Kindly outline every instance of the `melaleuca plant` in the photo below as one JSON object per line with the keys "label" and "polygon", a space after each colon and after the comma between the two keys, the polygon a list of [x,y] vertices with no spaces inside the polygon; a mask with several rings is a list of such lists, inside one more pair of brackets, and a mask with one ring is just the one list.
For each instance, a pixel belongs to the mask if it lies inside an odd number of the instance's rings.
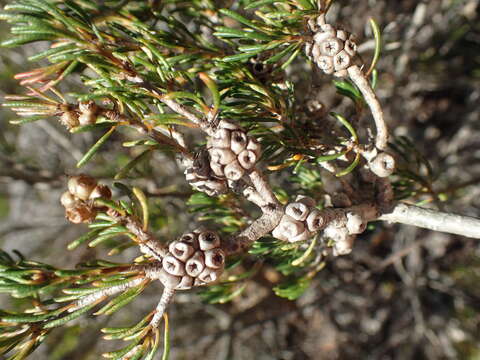
{"label": "melaleuca plant", "polygon": [[[202,287],[201,297],[210,302],[226,302],[239,295],[260,266],[239,273],[243,262],[270,263],[286,280],[273,289],[278,296],[297,299],[329,259],[352,252],[356,236],[364,232],[369,223],[381,220],[404,223],[474,237],[480,237],[478,220],[415,207],[399,200],[416,201],[417,190],[434,180],[419,170],[429,163],[412,151],[413,145],[403,138],[391,141],[381,105],[374,91],[381,45],[380,28],[371,20],[376,46],[372,59],[366,64],[358,54],[356,37],[328,20],[329,1],[298,0],[282,1],[237,1],[229,9],[207,0],[157,2],[153,1],[17,0],[6,5],[0,17],[11,24],[11,36],[1,44],[6,48],[47,41],[48,47],[28,59],[44,65],[15,75],[26,92],[7,96],[4,104],[20,116],[12,124],[24,124],[42,119],[59,122],[73,135],[82,132],[103,133],[77,164],[78,169],[86,165],[121,128],[130,128],[139,135],[123,145],[139,149],[139,154],[118,170],[114,180],[124,179],[155,152],[162,152],[184,169],[184,179],[171,179],[171,183],[186,182],[193,190],[183,210],[193,212],[196,223],[168,242],[157,237],[149,200],[142,189],[117,180],[111,187],[82,172],[68,178],[61,200],[68,222],[88,224],[89,231],[69,245],[70,251],[82,245],[107,247],[112,255],[136,245],[140,256],[125,263],[94,259],[69,270],[25,259],[19,254],[0,253],[0,291],[28,300],[30,307],[21,313],[5,309],[0,312],[0,352],[18,360],[29,356],[53,330],[91,311],[96,315],[112,315],[140,295],[150,283],[159,280],[164,288],[157,307],[133,325],[102,329],[106,339],[128,341],[127,346],[103,356],[113,359],[153,359],[161,347],[166,359],[169,351],[167,307],[177,292]],[[350,98],[356,115],[326,114],[316,103],[300,104],[293,77],[305,64],[333,79],[338,95]],[[67,93],[59,89],[71,76],[79,76],[84,90]],[[159,332],[164,318],[165,336],[163,345]],[[325,182],[338,182],[335,190]]]}

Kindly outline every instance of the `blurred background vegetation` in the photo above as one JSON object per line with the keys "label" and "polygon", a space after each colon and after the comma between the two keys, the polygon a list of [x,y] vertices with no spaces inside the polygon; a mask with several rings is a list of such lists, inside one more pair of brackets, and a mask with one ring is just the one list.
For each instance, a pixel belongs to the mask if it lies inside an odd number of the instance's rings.
{"label": "blurred background vegetation", "polygon": [[[271,290],[284,279],[267,261],[258,271],[256,263],[241,265],[256,270],[240,296],[226,304],[207,304],[215,296],[201,296],[196,291],[179,293],[169,310],[172,327],[172,359],[473,359],[480,359],[480,247],[479,241],[403,226],[374,226],[359,238],[351,255],[335,259],[316,275],[307,291],[296,302],[279,297]],[[330,11],[329,18],[357,34],[362,56],[368,60],[375,46],[367,19],[372,16],[382,28],[384,48],[378,67],[379,77],[377,89],[398,149],[414,146],[418,152],[416,159],[427,158],[432,169],[418,162],[425,186],[414,190],[404,183],[395,186],[419,192],[424,202],[432,202],[444,210],[478,217],[480,212],[480,7],[477,0],[380,0],[358,1],[336,0]],[[83,260],[106,257],[103,249],[80,248],[71,253],[65,245],[86,231],[84,227],[68,224],[58,200],[64,189],[65,177],[100,134],[83,133],[73,136],[54,121],[41,121],[21,127],[9,125],[14,113],[0,107],[0,247],[7,251],[17,249],[29,258],[62,267],[71,267]],[[191,193],[176,162],[156,151],[132,171],[124,181],[142,187],[151,199],[152,223],[162,239],[171,239],[187,228],[195,214],[184,211]],[[100,339],[99,328],[134,322],[155,306],[161,292],[161,284],[154,284],[141,296],[111,319],[84,317],[65,329],[58,330],[32,355],[36,360],[94,359],[114,345]],[[313,72],[304,59],[297,59],[285,75],[295,83],[298,104],[307,111],[313,99],[322,104],[321,109],[347,114],[352,112],[350,100],[337,96],[330,79]],[[83,170],[107,183],[139,150],[120,146],[135,135],[118,132]],[[26,59],[42,49],[42,45],[33,45],[0,51],[0,97],[20,91],[11,76],[31,68]],[[21,301],[1,296],[2,308],[22,306]],[[81,84],[73,78],[59,87],[73,92]],[[315,185],[319,176],[304,173],[303,180]],[[133,247],[113,260],[135,257]],[[296,186],[287,178],[279,178],[285,189]],[[402,171],[410,171],[413,159],[405,159]],[[7,33],[7,25],[0,22],[1,41]]]}

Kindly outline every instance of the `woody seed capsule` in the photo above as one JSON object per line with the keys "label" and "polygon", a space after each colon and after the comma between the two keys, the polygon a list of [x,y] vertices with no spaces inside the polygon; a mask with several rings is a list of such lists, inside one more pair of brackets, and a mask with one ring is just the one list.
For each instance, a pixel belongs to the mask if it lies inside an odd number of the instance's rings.
{"label": "woody seed capsule", "polygon": [[66,208],[70,208],[74,207],[76,203],[76,199],[75,198],[69,191],[63,193],[60,199],[61,204]]}

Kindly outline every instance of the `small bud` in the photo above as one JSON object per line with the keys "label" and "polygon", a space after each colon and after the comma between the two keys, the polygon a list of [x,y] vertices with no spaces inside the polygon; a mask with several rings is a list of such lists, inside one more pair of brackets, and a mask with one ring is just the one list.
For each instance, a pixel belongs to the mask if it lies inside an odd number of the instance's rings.
{"label": "small bud", "polygon": [[278,226],[272,231],[272,235],[280,240],[289,241],[297,236],[301,234],[305,231],[305,226],[302,222],[295,220],[288,215],[284,215],[281,220]]}
{"label": "small bud", "polygon": [[210,151],[211,162],[216,163],[222,165],[226,165],[230,163],[235,160],[236,156],[235,155],[230,149],[216,148],[211,148]]}
{"label": "small bud", "polygon": [[79,102],[79,111],[84,114],[86,113],[90,113],[93,114],[98,112],[98,107],[94,101],[90,100],[89,101],[83,102]]}
{"label": "small bud", "polygon": [[97,184],[95,179],[89,176],[85,175],[80,175],[78,176],[74,176],[69,179],[68,184],[68,189],[72,195],[73,195],[84,201],[88,200],[90,195],[95,188]]}
{"label": "small bud", "polygon": [[200,249],[204,251],[219,247],[220,245],[220,239],[219,235],[215,232],[213,231],[207,230],[200,233],[198,238],[199,242],[199,245]]}
{"label": "small bud", "polygon": [[332,35],[332,37],[336,36],[336,31],[334,27],[330,24],[328,24],[324,22],[320,27],[320,30],[323,32],[328,33]]}
{"label": "small bud", "polygon": [[194,280],[193,278],[187,275],[182,277],[180,283],[174,288],[177,290],[186,290],[190,289],[193,286]]}
{"label": "small bud", "polygon": [[214,135],[210,140],[210,144],[212,147],[223,148],[230,148],[230,145],[231,131],[224,128],[221,128],[216,131]]}
{"label": "small bud", "polygon": [[357,45],[351,40],[347,40],[345,43],[345,51],[352,57],[356,55],[357,51]]}
{"label": "small bud", "polygon": [[322,27],[324,27],[326,24],[325,13],[321,13],[316,19],[316,22],[317,26]]}
{"label": "small bud", "polygon": [[337,30],[336,37],[341,40],[346,41],[348,38],[348,33],[346,31],[342,30]]}
{"label": "small bud", "polygon": [[392,155],[385,152],[380,152],[370,163],[370,168],[372,172],[376,175],[380,177],[388,177],[394,172],[395,168],[395,160]]}
{"label": "small bud", "polygon": [[246,149],[245,149],[238,155],[237,159],[239,163],[244,169],[248,170],[252,168],[255,164],[257,160],[257,156],[253,151]]}
{"label": "small bud", "polygon": [[248,141],[247,135],[242,131],[233,131],[231,135],[231,144],[230,148],[235,154],[239,154],[241,152],[246,148]]}
{"label": "small bud", "polygon": [[225,256],[224,252],[220,249],[219,248],[215,248],[207,251],[206,250],[204,254],[205,258],[205,265],[210,268],[217,269],[221,268],[224,266],[225,260]]}
{"label": "small bud", "polygon": [[67,185],[68,190],[72,195],[76,194],[76,190],[78,182],[77,178],[78,178],[77,176],[73,176],[69,178]]}
{"label": "small bud", "polygon": [[94,220],[96,215],[96,210],[88,206],[82,205],[78,205],[78,206],[71,208],[67,208],[66,211],[66,219],[75,224],[84,223],[90,222]]}
{"label": "small bud", "polygon": [[332,57],[336,55],[342,50],[343,50],[343,44],[339,39],[335,38],[331,38],[324,41],[320,44],[320,50],[322,54],[323,55]]}
{"label": "small bud", "polygon": [[247,149],[252,151],[256,154],[257,158],[258,159],[261,155],[261,146],[259,142],[255,139],[250,137],[247,145]]}
{"label": "small bud", "polygon": [[351,213],[347,213],[347,222],[346,226],[349,234],[358,234],[362,233],[365,229],[366,228],[366,224],[363,220],[361,216],[359,214]]}
{"label": "small bud", "polygon": [[336,71],[332,74],[335,76],[340,78],[344,78],[348,76],[348,71],[345,69],[337,71]]}
{"label": "small bud", "polygon": [[111,191],[108,186],[100,184],[98,185],[97,185],[91,193],[89,197],[91,199],[101,198],[106,199],[111,199],[112,194]]}
{"label": "small bud", "polygon": [[317,58],[315,58],[317,64],[319,68],[327,74],[333,74],[335,68],[334,65],[333,58],[328,56],[320,56]]}
{"label": "small bud", "polygon": [[316,203],[314,199],[308,196],[302,195],[298,195],[295,200],[297,202],[303,203],[309,207],[315,207],[316,205]]}
{"label": "small bud", "polygon": [[73,111],[65,111],[61,116],[59,121],[69,129],[75,128],[79,125],[79,121],[77,113]]}
{"label": "small bud", "polygon": [[163,268],[166,271],[170,274],[177,276],[181,276],[185,275],[185,271],[184,264],[179,260],[173,256],[172,255],[169,255],[165,256],[162,262]]}
{"label": "small bud", "polygon": [[196,234],[192,232],[191,232],[183,234],[180,238],[179,241],[188,245],[194,248],[194,249],[198,249],[198,243],[197,234]]}
{"label": "small bud", "polygon": [[186,262],[195,251],[195,249],[191,246],[183,242],[175,241],[170,244],[169,248],[169,252],[175,257],[181,261]]}
{"label": "small bud", "polygon": [[315,43],[319,45],[325,41],[335,36],[333,32],[317,32],[313,37]]}
{"label": "small bud", "polygon": [[185,269],[187,274],[193,277],[196,277],[204,270],[205,266],[205,261],[203,252],[199,251],[198,251],[186,262]]}
{"label": "small bud", "polygon": [[225,166],[224,173],[226,178],[234,181],[238,180],[242,178],[245,172],[244,168],[237,162],[239,161],[232,161],[231,163]]}
{"label": "small bud", "polygon": [[75,198],[70,192],[67,191],[63,193],[60,199],[61,204],[66,208],[73,208],[76,204],[77,202]]}
{"label": "small bud", "polygon": [[333,60],[335,70],[338,71],[344,70],[348,68],[351,64],[351,58],[345,50],[341,50],[337,55],[336,54]]}
{"label": "small bud", "polygon": [[203,271],[198,277],[199,280],[206,283],[210,283],[215,281],[219,278],[223,271],[223,269],[214,269],[206,267]]}
{"label": "small bud", "polygon": [[286,206],[285,210],[285,214],[289,216],[298,221],[304,221],[307,217],[309,213],[309,207],[303,203],[299,202],[293,202],[295,203],[290,203]]}
{"label": "small bud", "polygon": [[316,209],[313,209],[308,216],[306,220],[308,229],[309,231],[314,232],[321,230],[325,225],[326,227],[326,222],[324,217],[320,211]]}
{"label": "small bud", "polygon": [[96,102],[89,100],[91,101],[84,102],[80,102],[79,105],[79,110],[81,114],[79,118],[79,124],[83,126],[86,125],[94,124],[96,121],[97,117],[98,107],[95,103]]}

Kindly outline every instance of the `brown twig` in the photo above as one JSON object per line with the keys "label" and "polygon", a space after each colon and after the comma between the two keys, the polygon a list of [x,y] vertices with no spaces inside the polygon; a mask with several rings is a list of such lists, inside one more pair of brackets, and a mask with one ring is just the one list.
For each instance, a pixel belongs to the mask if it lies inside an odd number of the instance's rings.
{"label": "brown twig", "polygon": [[423,208],[403,203],[398,203],[391,212],[386,213],[379,217],[379,220],[415,226],[441,232],[449,233],[477,239],[480,239],[480,219],[472,217],[453,214],[430,209]]}
{"label": "brown twig", "polygon": [[357,85],[370,109],[375,122],[376,130],[376,135],[375,144],[378,149],[383,150],[387,149],[388,136],[389,136],[387,127],[384,118],[384,114],[378,99],[365,76],[361,70],[357,65],[352,65],[347,70],[351,80]]}

